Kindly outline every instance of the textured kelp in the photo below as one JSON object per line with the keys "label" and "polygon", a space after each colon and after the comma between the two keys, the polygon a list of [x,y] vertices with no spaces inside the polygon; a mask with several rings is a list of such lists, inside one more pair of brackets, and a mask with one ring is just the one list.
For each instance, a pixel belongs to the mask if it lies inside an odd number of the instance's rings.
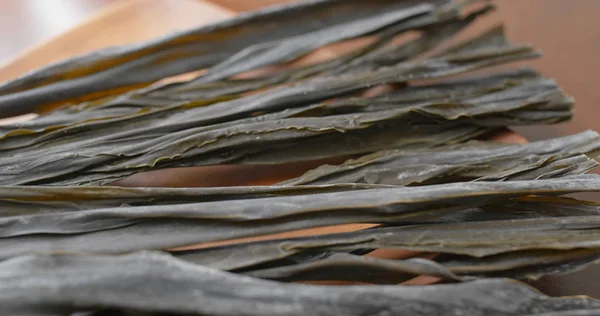
{"label": "textured kelp", "polygon": [[0,187],[0,216],[12,216],[74,211],[86,209],[142,205],[169,205],[196,202],[241,199],[248,199],[264,197],[285,196],[367,189],[387,186],[383,185],[354,184],[334,184],[336,185],[313,186],[260,186],[238,187],[188,188],[130,188],[103,186],[99,187],[87,186],[76,187],[44,186],[12,186]]}
{"label": "textured kelp", "polygon": [[[213,146],[204,146],[191,152],[197,155],[220,148],[224,143],[212,141],[219,138],[218,126],[197,127],[186,131],[183,127],[191,123],[180,117],[174,125],[168,122],[180,115],[176,114],[161,121],[162,127],[155,128],[145,127],[119,133],[120,127],[114,126],[108,135],[103,135],[102,129],[92,131],[99,137],[85,138],[90,132],[77,134],[76,139],[70,138],[68,130],[57,131],[62,136],[54,141],[52,132],[33,142],[46,141],[37,146],[33,146],[29,149],[16,152],[6,151],[11,158],[3,159],[1,167],[4,177],[2,184],[10,184],[45,183],[39,181],[48,178],[63,177],[67,174],[80,171],[98,165],[110,164],[122,157],[138,156],[150,148],[160,150],[160,142],[178,143],[174,141],[179,138],[180,142],[197,145],[197,141]],[[304,128],[292,124],[294,129],[281,129],[279,133],[284,135],[298,133],[310,136],[317,136],[319,127],[308,125]],[[367,118],[371,123],[361,126],[366,127],[385,118],[394,118],[407,110],[397,109],[362,114],[367,116],[382,117],[377,120]],[[220,103],[204,108],[196,108],[202,112],[216,110],[220,108],[233,106],[230,102],[247,101],[240,107],[235,107],[235,112],[241,112],[243,107],[252,107],[252,101],[243,99]],[[266,93],[266,95],[251,96],[260,107],[252,110],[259,110],[270,104],[263,98],[273,94],[273,101],[282,99],[276,91],[285,92],[285,89]],[[229,127],[225,127],[223,132],[225,137],[221,136],[224,141],[229,140],[237,134]],[[343,124],[350,124],[351,129],[360,128],[360,125],[353,126],[354,117],[350,113],[347,122],[343,115],[339,117]],[[242,142],[251,137],[256,141],[256,137],[240,128],[241,137],[236,140]],[[159,159],[153,161],[148,165],[153,166],[156,162],[171,160],[175,157],[160,155]],[[286,89],[296,95],[306,89],[300,89],[304,84]],[[177,126],[182,132],[165,134],[162,138],[158,136]],[[202,119],[194,123],[202,125],[201,121],[208,123],[210,113],[205,113]],[[137,133],[142,131],[151,132],[141,137],[132,137]],[[251,126],[268,125],[270,121],[249,124]],[[351,80],[359,80],[363,76],[348,75]],[[283,136],[273,133],[275,139],[288,138],[292,136]],[[328,127],[326,131],[334,132],[336,128]],[[310,118],[302,118],[302,122],[310,122]],[[210,137],[200,132],[205,129]],[[317,82],[308,85],[317,88]],[[25,165],[27,168],[27,175],[23,175]],[[218,116],[224,118],[222,110]],[[233,122],[223,124],[230,127]],[[483,62],[478,56],[477,63]],[[91,123],[86,128],[90,128],[95,124]],[[209,164],[196,162],[196,165]],[[322,84],[318,89],[325,89]],[[128,138],[119,142],[124,136]],[[186,151],[182,147],[179,152]],[[44,156],[38,155],[43,151]],[[266,131],[272,129],[267,126]],[[344,131],[343,126],[338,127]],[[310,94],[304,93],[304,97]],[[78,137],[83,141],[77,141]],[[73,128],[84,128],[81,126]]]}
{"label": "textured kelp", "polygon": [[21,257],[0,263],[0,311],[7,314],[28,314],[63,315],[67,313],[98,311],[108,309],[113,311],[218,315],[350,315],[381,314],[387,313],[397,315],[525,315],[559,313],[563,315],[596,315],[600,307],[600,303],[588,298],[553,298],[547,297],[522,284],[500,279],[469,282],[455,285],[437,285],[421,287],[409,286],[379,286],[327,287],[299,284],[283,284],[228,273],[180,261],[167,255],[152,253],[138,253],[120,257],[40,256]]}
{"label": "textured kelp", "polygon": [[[430,146],[461,142],[483,134],[490,130],[480,127],[459,125],[413,126],[378,126],[368,127],[374,122],[367,122],[357,125],[352,117],[338,117],[340,131],[347,130],[355,130],[354,136],[345,142],[338,142],[339,150],[334,152],[313,144],[320,142],[322,138],[313,136],[324,135],[333,139],[347,136],[329,125],[332,121],[299,118],[295,120],[305,128],[300,129],[290,121],[291,128],[277,130],[278,121],[259,122],[237,127],[228,127],[214,131],[208,131],[201,137],[180,135],[181,139],[176,142],[172,136],[165,136],[159,140],[165,143],[150,147],[134,145],[119,148],[130,150],[131,155],[119,154],[114,142],[109,142],[104,145],[90,146],[74,151],[46,152],[43,157],[37,154],[17,155],[0,161],[3,177],[0,181],[3,185],[32,184],[103,184],[121,179],[130,174],[147,170],[169,167],[213,165],[237,161],[247,156],[251,159],[256,159],[253,154],[268,151],[271,164],[292,161],[314,160],[348,154],[361,154],[391,147]],[[290,146],[308,146],[315,148],[313,152],[287,158],[292,152]],[[267,125],[267,133],[264,139],[260,134],[247,133],[242,130],[246,127],[252,128]],[[395,113],[387,111],[368,115],[383,120],[393,119]],[[190,153],[182,155],[173,153],[172,148],[179,148],[187,145]],[[158,155],[156,160],[149,159],[143,160],[142,152]],[[281,156],[275,155],[273,151],[280,147]],[[147,145],[158,140],[147,139]],[[292,141],[299,138],[307,138],[300,142]],[[310,122],[319,124],[314,127],[309,126]],[[204,146],[196,147],[199,141]],[[272,146],[260,146],[265,143]],[[160,153],[169,155],[163,157]],[[127,163],[133,159],[133,164]],[[268,131],[271,127],[276,130]],[[138,139],[137,144],[143,143]],[[214,138],[220,134],[221,138]],[[133,139],[123,143],[130,143]]]}
{"label": "textured kelp", "polygon": [[[237,199],[249,199],[267,197],[300,195],[376,188],[386,186],[354,183],[332,184],[316,185],[233,187],[207,188],[132,188],[112,187],[10,186],[0,187],[0,216],[15,216],[113,207],[143,205],[167,205],[207,201],[219,201]],[[465,163],[462,167],[458,165],[409,164],[399,173],[395,173],[394,184],[423,184],[424,177],[429,181],[442,182],[457,178],[457,171],[462,177],[478,175],[480,180],[497,181],[554,178],[583,174],[597,164],[586,156],[569,153],[569,149],[576,153],[580,151],[576,137],[566,137],[567,143],[571,148],[563,148],[545,156],[550,158],[532,159],[527,155],[525,159],[511,158],[499,158],[499,166],[519,164],[526,160],[532,164],[510,168],[491,168],[483,163]],[[508,150],[519,146],[505,146],[483,142],[477,142],[478,147],[500,148],[508,147],[503,151],[513,158],[514,153],[510,154]],[[534,148],[535,143],[520,146]],[[550,141],[544,141],[544,145],[550,145]],[[560,159],[553,158],[561,156],[567,157]],[[580,147],[587,152],[591,147],[587,149]],[[553,147],[543,147],[547,150]],[[580,137],[582,142],[586,139]],[[370,174],[371,170],[364,173]],[[561,205],[565,208],[569,205]],[[351,179],[349,181],[360,181]],[[491,155],[488,159],[493,159]]]}
{"label": "textured kelp", "polygon": [[598,241],[599,228],[597,215],[587,216],[534,218],[421,225],[379,228],[375,228],[353,232],[284,239],[278,239],[237,244],[204,249],[192,250],[174,253],[177,257],[200,264],[223,269],[238,269],[312,252],[335,251],[351,251],[365,249],[396,249],[464,255],[483,258],[496,255],[535,250],[553,250],[598,249],[600,245]]}
{"label": "textured kelp", "polygon": [[[302,160],[300,152],[315,147],[315,142],[338,143],[341,148],[327,152],[314,150],[312,156],[303,159],[326,158],[342,154],[362,154],[396,146],[405,139],[412,140],[420,138],[409,130],[438,121],[458,121],[458,133],[469,137],[454,137],[451,142],[462,141],[485,132],[485,127],[480,130],[463,124],[474,122],[478,125],[499,126],[508,122],[535,123],[560,121],[570,116],[571,100],[562,93],[551,80],[539,78],[517,82],[515,86],[479,96],[460,98],[451,102],[443,100],[390,109],[387,102],[365,107],[351,101],[346,104],[322,105],[325,116],[296,116],[315,108],[289,109],[284,108],[326,99],[373,85],[451,75],[499,63],[537,56],[529,46],[512,46],[499,34],[487,33],[471,42],[483,41],[492,45],[484,48],[460,49],[433,59],[403,63],[370,71],[351,73],[333,78],[317,78],[250,96],[205,106],[183,109],[178,105],[138,114],[79,124],[40,135],[26,133],[20,136],[5,137],[1,144],[5,158],[1,162],[2,185],[35,184],[103,184],[121,179],[131,174],[153,168],[218,164],[227,162],[248,163],[262,163],[264,152],[271,152],[269,164],[290,161],[287,157],[272,159],[280,156],[273,148],[283,148],[279,152],[291,155],[294,162]],[[537,108],[549,115],[520,115],[521,110],[535,114]],[[412,121],[410,129],[402,128],[402,121]],[[406,136],[399,139],[393,130],[401,130]],[[274,112],[253,117],[248,115],[257,112]],[[353,135],[347,138],[339,132],[348,132]],[[388,139],[378,143],[370,140]],[[345,138],[349,143],[335,138]],[[449,129],[440,125],[439,129]]]}
{"label": "textured kelp", "polygon": [[[412,188],[367,189],[356,191],[216,202],[188,203],[180,205],[128,207],[57,213],[53,212],[33,215],[0,218],[4,238],[0,239],[0,258],[31,253],[59,252],[64,253],[120,253],[145,249],[166,249],[206,242],[277,233],[307,228],[354,223],[400,223],[413,224],[429,214],[448,214],[472,206],[483,205],[508,198],[536,194],[552,195],[584,191],[597,191],[600,187],[598,176],[581,176],[561,179],[491,183],[481,182],[459,183]],[[581,234],[580,239],[571,238],[576,248],[594,244],[594,221],[598,218],[592,216],[574,218],[573,230],[543,230],[542,220],[535,222],[538,226],[521,234],[534,234],[528,241],[532,243],[551,240],[552,234],[562,237]],[[418,250],[490,255],[503,252],[507,247],[513,251],[526,245],[515,246],[516,240],[508,240],[507,245],[489,245],[480,249],[472,248],[433,247],[420,249],[407,237],[406,241],[397,247]],[[361,231],[358,236],[340,237],[339,243],[347,243],[348,239],[357,241],[352,247],[376,248],[389,246],[379,237],[373,237]],[[490,232],[481,230],[488,240],[499,238],[508,232],[500,230]],[[413,232],[409,228],[398,235],[400,240],[405,234],[414,239],[424,231]],[[462,231],[456,238],[473,238],[484,241]],[[586,221],[587,230],[576,230],[580,221]],[[428,225],[434,232],[441,235],[441,229]],[[384,228],[381,233],[372,233],[376,236],[387,236]],[[563,238],[558,240],[554,247],[561,247]],[[374,240],[384,243],[377,245],[367,243]],[[522,231],[507,225],[508,231]],[[275,250],[280,255],[284,255],[280,250]],[[208,255],[213,259],[219,256]],[[245,255],[239,250],[240,257]]]}
{"label": "textured kelp", "polygon": [[[146,43],[111,48],[54,64],[6,83],[0,87],[2,116],[22,114],[41,109],[41,105],[113,94],[129,90],[162,78],[212,66],[208,73],[220,72],[223,67],[237,65],[238,72],[278,61],[293,60],[322,45],[374,31],[411,17],[432,12],[435,8],[435,2],[414,1],[401,3],[387,0],[372,1],[367,4],[360,1],[321,0],[251,13],[238,18],[169,36]],[[248,63],[240,62],[241,57],[249,59]],[[318,35],[319,41],[313,40]],[[273,27],[279,31],[273,32]]]}
{"label": "textured kelp", "polygon": [[[501,144],[487,139],[497,130],[516,125],[551,124],[571,119],[574,101],[551,80],[526,67],[449,79],[488,67],[539,57],[532,45],[509,43],[500,24],[462,43],[443,45],[477,19],[495,8],[485,1],[316,0],[267,9],[146,43],[103,50],[52,65],[0,85],[0,117],[33,111],[43,114],[32,121],[0,126],[0,314],[15,315],[372,315],[597,315],[600,303],[587,298],[547,298],[516,282],[493,278],[530,279],[573,272],[600,261],[600,205],[560,195],[600,191],[600,176],[584,174],[598,165],[600,136],[592,131],[520,145]],[[138,173],[160,169],[235,164],[232,170],[254,168],[265,181],[288,163],[306,166],[320,160],[345,162],[339,165],[322,165],[299,177],[270,186],[191,188],[126,188],[106,185]],[[395,285],[424,275],[455,284],[420,286]],[[346,53],[320,60],[320,49],[343,42]],[[319,286],[289,282],[359,282],[373,286]],[[199,69],[194,79],[171,77]]]}
{"label": "textured kelp", "polygon": [[[378,39],[364,48],[333,59],[287,70],[281,70],[264,78],[227,80],[198,85],[195,81],[163,85],[159,84],[147,88],[139,89],[113,97],[88,102],[75,106],[64,107],[36,119],[0,127],[0,135],[10,135],[12,130],[20,130],[28,133],[48,131],[91,120],[110,119],[119,116],[137,113],[155,108],[193,101],[197,103],[202,99],[206,105],[237,97],[237,94],[286,82],[291,82],[319,74],[326,74],[335,70],[339,72],[341,68],[352,69],[375,63],[382,64],[381,60],[384,56],[387,64],[393,64],[416,56],[436,46],[469,24],[477,17],[489,11],[493,7],[489,5],[462,18],[457,17],[457,10],[464,4],[456,3],[441,7],[431,14],[422,15],[409,19],[377,33]],[[384,45],[394,39],[397,35],[413,29],[423,29],[423,35],[419,38],[394,48],[393,52],[381,49]]]}
{"label": "textured kelp", "polygon": [[[578,134],[551,139],[533,142],[524,145],[500,144],[489,142],[473,141],[462,144],[408,151],[396,150],[386,150],[349,160],[340,165],[324,165],[312,170],[297,178],[280,183],[282,185],[320,184],[343,183],[378,182],[377,173],[400,168],[405,171],[404,177],[408,180],[413,181],[423,179],[418,174],[414,175],[415,179],[411,179],[410,171],[419,168],[423,170],[426,179],[437,177],[436,170],[432,167],[439,166],[448,168],[440,170],[442,174],[448,171],[457,171],[464,166],[483,166],[483,170],[491,171],[489,163],[494,161],[515,167],[517,172],[523,161],[538,161],[545,162],[544,158],[567,155],[588,154],[591,158],[596,158],[600,149],[600,137],[596,132],[586,131]],[[370,181],[365,178],[370,174]],[[524,166],[523,171],[529,169]],[[401,175],[399,171],[396,175]]]}
{"label": "textured kelp", "polygon": [[[145,96],[182,99],[216,97],[234,93],[242,93],[280,83],[298,80],[316,75],[338,74],[350,71],[364,70],[379,66],[392,65],[415,57],[434,48],[468,25],[479,16],[490,11],[494,6],[488,5],[460,19],[451,6],[456,6],[458,10],[465,3],[457,2],[439,8],[434,13],[415,17],[380,32],[372,43],[362,48],[332,59],[303,66],[280,70],[274,74],[248,79],[236,79],[206,83],[206,78],[202,77],[190,82],[178,83],[156,88],[144,93]],[[396,36],[410,30],[421,30],[422,35],[414,40],[399,44],[394,44],[390,47],[385,45],[394,41]]]}
{"label": "textured kelp", "polygon": [[[77,140],[92,139],[103,141],[139,137],[145,133],[157,135],[179,131],[193,127],[205,126],[234,120],[258,112],[271,112],[324,100],[369,87],[380,84],[432,78],[457,74],[500,63],[504,63],[520,59],[536,57],[537,53],[531,47],[524,45],[513,46],[508,43],[496,43],[495,46],[427,60],[402,63],[389,67],[382,67],[374,70],[352,73],[341,76],[331,77],[324,76],[237,99],[199,107],[193,103],[175,104],[166,108],[152,109],[131,115],[105,120],[86,122],[40,135],[26,131],[20,132],[15,131],[16,139],[7,138],[2,141],[2,149],[7,149],[28,146],[45,142],[46,147],[54,146],[59,139],[68,139],[70,144],[83,145]],[[199,104],[206,104],[204,100]]]}
{"label": "textured kelp", "polygon": [[479,181],[504,180],[531,180],[562,177],[583,174],[598,166],[597,162],[584,155],[580,155],[572,157],[557,157],[553,156],[535,157],[530,156],[522,159],[508,159],[504,158],[496,161],[489,161],[483,164],[457,165],[446,164],[442,165],[419,165],[370,170],[366,172],[364,176],[365,182],[375,184],[406,185],[414,185],[426,183],[438,183],[449,182],[457,179]]}

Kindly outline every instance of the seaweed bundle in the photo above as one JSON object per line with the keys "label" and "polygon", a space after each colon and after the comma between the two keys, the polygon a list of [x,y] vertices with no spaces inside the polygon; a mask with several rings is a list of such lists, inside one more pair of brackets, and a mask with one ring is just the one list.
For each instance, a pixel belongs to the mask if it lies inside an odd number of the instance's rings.
{"label": "seaweed bundle", "polygon": [[[549,298],[516,281],[572,272],[600,261],[600,205],[563,196],[571,193],[600,191],[600,176],[585,174],[596,167],[600,149],[600,135],[593,131],[523,144],[503,144],[485,138],[494,131],[517,125],[550,124],[571,119],[574,102],[555,82],[526,67],[470,76],[474,70],[539,57],[532,45],[509,43],[500,25],[463,43],[452,43],[453,36],[495,8],[489,1],[316,0],[255,11],[227,21],[132,46],[113,48],[57,63],[0,85],[0,117],[35,112],[41,115],[33,120],[0,126],[0,312],[12,315],[361,315],[598,315],[600,302],[587,297]],[[267,169],[314,162],[303,174],[282,181],[264,179],[272,184],[219,187],[122,187],[120,180],[149,171],[169,172],[175,168],[241,165]],[[298,60],[330,45],[356,39],[364,42],[333,58],[297,64]],[[419,276],[432,276],[446,284],[408,285]],[[172,76],[204,69],[193,79],[172,81]],[[381,256],[381,250],[403,253],[399,256]],[[377,94],[364,93],[375,87],[387,87]],[[344,282],[335,287],[321,282]]]}

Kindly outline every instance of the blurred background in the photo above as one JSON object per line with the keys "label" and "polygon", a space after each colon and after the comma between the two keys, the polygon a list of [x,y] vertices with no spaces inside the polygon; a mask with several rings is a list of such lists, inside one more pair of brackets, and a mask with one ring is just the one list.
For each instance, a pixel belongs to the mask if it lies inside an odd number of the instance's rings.
{"label": "blurred background", "polygon": [[[144,40],[176,30],[221,19],[231,14],[227,11],[238,12],[256,9],[269,4],[292,2],[291,0],[67,0],[0,0],[0,66],[0,82],[52,61],[99,48],[109,44],[120,44]],[[541,50],[544,56],[540,59],[523,63],[533,67],[544,75],[554,78],[565,91],[576,99],[576,115],[572,121],[558,125],[521,128],[516,130],[529,139],[534,140],[575,133],[587,129],[600,129],[600,112],[596,108],[600,98],[598,83],[600,68],[600,28],[599,20],[600,0],[495,0],[499,10],[476,23],[459,37],[463,38],[475,35],[503,21],[509,38],[515,42],[529,42]],[[543,291],[553,295],[587,294],[600,298],[600,270],[598,266],[567,276],[545,278],[534,283]],[[600,194],[591,194],[582,197],[600,202]],[[83,22],[88,25],[77,29]]]}

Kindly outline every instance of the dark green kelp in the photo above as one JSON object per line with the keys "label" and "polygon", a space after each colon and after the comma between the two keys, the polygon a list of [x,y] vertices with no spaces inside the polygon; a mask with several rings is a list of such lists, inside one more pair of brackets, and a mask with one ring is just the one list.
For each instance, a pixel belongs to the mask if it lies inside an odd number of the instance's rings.
{"label": "dark green kelp", "polygon": [[[541,56],[532,45],[510,43],[501,24],[463,42],[453,42],[454,36],[495,8],[489,1],[407,0],[313,0],[267,9],[145,43],[108,49],[54,64],[0,85],[0,117],[31,112],[42,114],[34,120],[0,126],[0,314],[93,316],[116,315],[525,315],[598,315],[600,302],[585,297],[549,298],[516,281],[574,272],[600,262],[600,205],[563,196],[570,193],[600,191],[600,177],[585,174],[599,165],[600,136],[593,131],[523,144],[500,144],[495,133],[516,125],[553,124],[571,119],[575,102],[552,80],[527,67],[472,75],[475,71]],[[221,183],[232,187],[118,187],[131,176],[141,177],[143,186],[163,177],[187,171],[198,186],[227,170],[254,170],[259,182]],[[344,52],[330,58],[312,59],[333,44],[347,45]],[[408,286],[420,282],[420,275],[449,284]],[[173,80],[172,76],[203,69],[195,78]],[[344,286],[297,284],[341,282]],[[286,167],[291,176],[276,177]]]}
{"label": "dark green kelp", "polygon": [[594,315],[600,310],[600,302],[585,298],[552,298],[545,296],[526,286],[513,281],[494,279],[470,282],[456,285],[436,285],[415,287],[405,286],[380,286],[326,287],[310,285],[276,283],[228,273],[183,262],[166,255],[151,253],[139,253],[126,256],[106,257],[56,256],[52,257],[32,256],[16,258],[0,263],[0,311],[9,314],[33,314],[60,315],[104,310],[135,312],[217,315],[358,315],[387,313],[397,315],[482,315],[531,315],[535,314]]}
{"label": "dark green kelp", "polygon": [[[551,195],[600,190],[600,180],[592,175],[548,180],[504,182],[482,182],[458,183],[411,188],[390,188],[370,189],[342,192],[182,204],[130,207],[104,208],[59,212],[39,212],[35,214],[1,217],[0,221],[3,231],[0,240],[0,258],[31,253],[77,253],[81,252],[114,254],[145,249],[166,249],[208,242],[263,235],[333,225],[359,223],[404,223],[404,226],[419,223],[423,218],[440,216],[469,208],[532,194]],[[542,237],[560,244],[563,237],[576,231],[558,231],[556,237]],[[378,233],[362,231],[359,235],[358,247]],[[582,231],[584,243],[594,242],[593,228]],[[480,233],[493,239],[508,233],[500,231],[498,236],[483,228]],[[500,245],[482,250],[485,255],[502,249]],[[399,247],[405,249],[427,251],[408,243]],[[435,226],[424,226],[425,231],[436,230]],[[473,238],[463,231],[460,238]],[[590,216],[589,226],[593,227],[594,216]],[[349,243],[343,237],[338,243]],[[376,243],[372,248],[386,247]],[[480,254],[474,249],[467,254]],[[522,233],[537,233],[533,230]],[[435,247],[428,250],[441,250]],[[468,250],[455,250],[459,253]],[[423,234],[421,230],[414,235]]]}

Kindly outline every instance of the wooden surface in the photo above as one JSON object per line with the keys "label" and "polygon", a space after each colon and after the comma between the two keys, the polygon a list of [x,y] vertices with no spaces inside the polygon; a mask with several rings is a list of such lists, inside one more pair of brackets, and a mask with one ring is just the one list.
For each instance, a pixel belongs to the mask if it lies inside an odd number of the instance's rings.
{"label": "wooden surface", "polygon": [[[0,64],[6,64],[0,71],[0,81],[9,79],[50,62],[103,47],[140,41],[178,30],[226,18],[240,11],[255,9],[264,5],[292,1],[286,0],[214,0],[210,3],[199,0],[0,0],[0,35],[3,41],[0,47]],[[600,70],[598,56],[600,52],[600,29],[596,15],[600,10],[600,0],[497,0],[498,11],[473,26],[462,37],[478,33],[501,21],[505,23],[509,37],[516,42],[530,42],[543,51],[543,59],[527,63],[546,75],[555,78],[564,89],[577,100],[577,113],[574,121],[556,126],[525,128],[517,129],[532,140],[577,132],[587,129],[600,129],[600,111],[595,110],[600,97],[600,88],[595,87]],[[550,294],[563,295],[584,293],[600,297],[600,268],[596,267],[565,277],[545,278],[536,284]],[[85,20],[78,28],[65,31]],[[36,44],[32,49],[22,50]],[[596,196],[586,196],[596,200]]]}
{"label": "wooden surface", "polygon": [[48,1],[40,0],[0,0],[0,38],[3,42],[0,46],[0,63],[12,57],[21,51],[48,39],[76,26],[94,13],[119,0],[52,0]]}
{"label": "wooden surface", "polygon": [[[198,0],[127,0],[115,1],[107,1],[107,6],[79,25],[57,36],[46,39],[41,43],[29,48],[20,54],[4,62],[4,66],[0,71],[0,81],[4,81],[22,74],[28,71],[71,56],[85,53],[109,46],[128,44],[147,40],[176,31],[217,21],[232,16],[232,12],[210,3]],[[81,15],[90,14],[88,10]],[[84,2],[89,0],[73,0]]]}

